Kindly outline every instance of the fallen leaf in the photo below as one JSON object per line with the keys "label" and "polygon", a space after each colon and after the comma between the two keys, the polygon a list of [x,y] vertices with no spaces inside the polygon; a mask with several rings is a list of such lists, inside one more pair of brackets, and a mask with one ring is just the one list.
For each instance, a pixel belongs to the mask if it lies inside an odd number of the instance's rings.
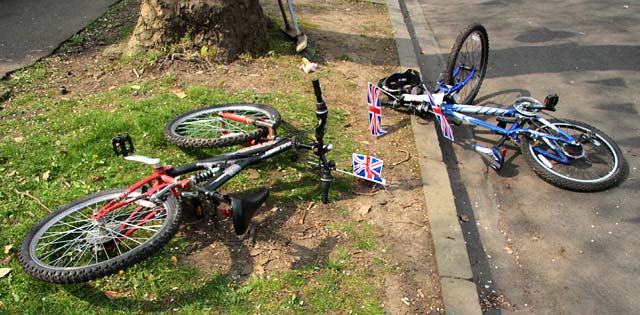
{"label": "fallen leaf", "polygon": [[43,181],[47,181],[49,179],[50,175],[50,171],[49,170],[45,171],[42,175],[42,179]]}
{"label": "fallen leaf", "polygon": [[25,142],[23,137],[15,137],[13,140],[18,143],[23,143]]}
{"label": "fallen leaf", "polygon": [[119,293],[115,291],[107,291],[106,290],[105,295],[108,299],[114,299],[118,297],[119,295]]}
{"label": "fallen leaf", "polygon": [[4,277],[5,276],[10,273],[12,269],[10,268],[0,268],[0,278]]}
{"label": "fallen leaf", "polygon": [[363,215],[364,215],[368,214],[371,210],[372,207],[371,204],[365,204],[359,209],[359,213]]}
{"label": "fallen leaf", "polygon": [[108,299],[112,299],[111,300],[129,296],[130,294],[131,293],[127,291],[125,292],[112,291],[110,289],[109,291],[105,291],[105,295]]}
{"label": "fallen leaf", "polygon": [[94,182],[101,181],[105,178],[104,176],[100,176],[90,175],[89,178]]}
{"label": "fallen leaf", "polygon": [[513,251],[510,245],[508,245],[504,248],[509,255],[513,254]]}
{"label": "fallen leaf", "polygon": [[13,247],[13,244],[9,244],[11,245],[6,245],[4,248],[4,254],[9,254],[9,253]]}
{"label": "fallen leaf", "polygon": [[172,256],[171,259],[172,264],[175,265],[177,264],[177,258],[176,256]]}
{"label": "fallen leaf", "polygon": [[257,262],[258,265],[262,265],[263,266],[267,264],[268,262],[269,264],[270,259],[268,257],[264,257],[266,258],[263,258],[258,261]]}
{"label": "fallen leaf", "polygon": [[249,177],[250,179],[254,180],[259,178],[260,177],[260,173],[257,170],[253,169],[248,169]]}
{"label": "fallen leaf", "polygon": [[254,257],[261,254],[263,251],[260,249],[252,249],[249,254],[252,257]]}
{"label": "fallen leaf", "polygon": [[135,90],[140,90],[141,88],[141,86],[137,85],[132,85],[131,88]]}
{"label": "fallen leaf", "polygon": [[470,219],[468,215],[466,215],[462,214],[461,216],[460,214],[460,220],[464,222],[469,222]]}
{"label": "fallen leaf", "polygon": [[182,99],[187,97],[187,94],[184,92],[180,90],[172,90],[172,91],[178,98]]}

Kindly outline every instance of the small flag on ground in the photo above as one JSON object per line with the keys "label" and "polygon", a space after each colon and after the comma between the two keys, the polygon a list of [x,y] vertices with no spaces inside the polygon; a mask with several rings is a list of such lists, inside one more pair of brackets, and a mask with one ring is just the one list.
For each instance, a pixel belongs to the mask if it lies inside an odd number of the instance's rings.
{"label": "small flag on ground", "polygon": [[353,175],[360,178],[381,184],[386,186],[386,182],[381,176],[383,164],[383,160],[373,157],[365,155],[353,153]]}
{"label": "small flag on ground", "polygon": [[381,108],[379,96],[379,93],[381,89],[374,84],[370,82],[368,84],[367,96],[367,100],[369,117],[369,126],[372,136],[380,136],[386,133],[381,126]]}

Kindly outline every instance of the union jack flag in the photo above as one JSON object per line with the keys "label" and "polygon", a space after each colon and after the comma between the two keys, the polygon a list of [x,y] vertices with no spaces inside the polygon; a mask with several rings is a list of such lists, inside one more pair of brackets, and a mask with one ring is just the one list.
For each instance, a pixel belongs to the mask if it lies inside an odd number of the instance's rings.
{"label": "union jack flag", "polygon": [[439,104],[436,103],[431,93],[427,89],[426,91],[430,102],[430,106],[436,117],[440,125],[443,136],[451,141],[454,141],[454,135],[451,127],[445,116],[442,111]]}
{"label": "union jack flag", "polygon": [[353,153],[353,175],[357,177],[384,185],[386,185],[386,181],[381,176],[382,169],[383,165],[383,160],[373,157],[365,155]]}
{"label": "union jack flag", "polygon": [[367,96],[368,109],[369,117],[369,128],[372,136],[380,136],[386,133],[381,126],[381,108],[379,96],[380,88],[369,81],[368,85]]}

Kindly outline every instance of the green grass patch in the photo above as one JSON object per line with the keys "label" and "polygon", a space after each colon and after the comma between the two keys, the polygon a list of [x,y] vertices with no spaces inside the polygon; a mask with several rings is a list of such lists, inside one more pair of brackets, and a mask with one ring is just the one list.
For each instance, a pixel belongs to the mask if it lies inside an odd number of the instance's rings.
{"label": "green grass patch", "polygon": [[[310,141],[316,121],[312,95],[300,96],[297,91],[257,94],[252,91],[243,91],[230,95],[221,90],[195,86],[185,87],[187,98],[180,99],[171,92],[177,78],[166,75],[157,79],[122,86],[84,98],[52,99],[23,93],[15,96],[7,110],[0,111],[0,173],[0,199],[0,246],[11,246],[1,266],[11,268],[12,272],[0,280],[0,313],[17,314],[142,314],[150,312],[188,314],[340,314],[349,309],[355,314],[382,314],[376,293],[380,284],[370,283],[369,270],[359,270],[347,250],[342,249],[324,263],[275,274],[263,278],[253,277],[238,283],[221,274],[208,275],[179,263],[175,264],[172,258],[184,255],[188,246],[184,240],[176,237],[156,255],[118,274],[85,284],[71,285],[56,285],[34,280],[23,272],[17,261],[17,251],[27,230],[48,213],[42,205],[52,209],[99,190],[126,186],[150,173],[149,167],[113,156],[110,141],[113,136],[126,131],[133,137],[138,154],[160,158],[166,164],[178,165],[228,150],[183,151],[165,142],[162,129],[171,118],[186,111],[219,103],[253,102],[270,104],[280,111],[286,123],[282,128],[281,135],[295,135]],[[272,203],[284,203],[296,200],[319,202],[319,182],[313,167],[304,163],[309,155],[294,163],[285,155],[256,166],[263,175],[255,181],[248,179],[248,174],[242,173],[223,187],[229,192],[255,188],[271,180],[270,171],[279,169],[281,174],[273,184]],[[342,110],[331,108],[326,142],[336,145],[330,157],[343,163],[349,160],[355,145],[346,132],[335,132],[347,123],[347,114]],[[345,223],[333,227],[348,234],[357,250],[376,249],[375,230],[363,223]],[[31,67],[13,78],[13,84],[41,79],[45,70]],[[350,180],[339,176],[333,184],[331,198],[337,198],[341,191],[349,191]]]}

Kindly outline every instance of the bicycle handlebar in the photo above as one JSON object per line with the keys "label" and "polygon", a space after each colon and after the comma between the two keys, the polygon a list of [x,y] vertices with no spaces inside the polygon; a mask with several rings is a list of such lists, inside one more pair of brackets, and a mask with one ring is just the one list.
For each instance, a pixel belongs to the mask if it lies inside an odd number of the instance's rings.
{"label": "bicycle handlebar", "polygon": [[312,81],[314,92],[316,99],[316,113],[319,114],[323,113],[323,112],[327,111],[327,107],[323,99],[321,87],[318,79],[314,78]]}
{"label": "bicycle handlebar", "polygon": [[[299,148],[313,151],[319,160],[318,167],[318,172],[321,182],[321,198],[323,203],[328,203],[329,188],[332,178],[331,171],[335,169],[335,162],[326,159],[325,154],[331,150],[331,145],[324,145],[323,140],[328,114],[328,108],[322,97],[322,91],[318,79],[313,79],[314,93],[316,97],[316,115],[319,121],[318,125],[315,129],[316,142],[309,144],[299,143],[295,137],[283,139],[262,147],[253,150],[243,151],[243,154],[238,154],[240,151],[225,154],[209,159],[189,164],[167,169],[166,174],[173,177],[199,170],[205,170],[196,179],[201,182],[213,177],[216,173],[207,169],[207,163],[202,162],[217,163],[225,163],[229,162],[236,165],[240,169],[293,148],[295,149]],[[210,194],[227,180],[235,175],[238,171],[232,174],[226,174],[218,175],[228,177],[224,180],[218,180],[214,182],[206,183],[201,190]]]}
{"label": "bicycle handlebar", "polygon": [[332,179],[331,170],[333,162],[325,159],[325,154],[328,150],[324,145],[323,140],[325,132],[325,127],[328,115],[328,108],[322,97],[322,90],[318,79],[314,78],[312,81],[315,95],[316,97],[316,116],[319,121],[319,123],[315,130],[315,134],[317,142],[313,152],[318,156],[320,161],[319,165],[319,169],[321,184],[322,201],[324,204],[328,203],[328,195],[330,183]]}

